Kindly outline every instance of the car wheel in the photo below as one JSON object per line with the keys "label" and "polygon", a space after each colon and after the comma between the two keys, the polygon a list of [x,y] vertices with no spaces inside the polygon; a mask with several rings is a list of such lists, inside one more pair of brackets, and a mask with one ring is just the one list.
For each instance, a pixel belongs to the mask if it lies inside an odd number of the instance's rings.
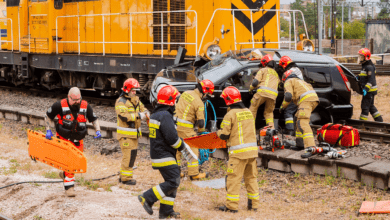
{"label": "car wheel", "polygon": [[333,123],[333,116],[326,110],[322,108],[318,108],[313,111],[310,117],[310,125],[324,125],[328,123]]}

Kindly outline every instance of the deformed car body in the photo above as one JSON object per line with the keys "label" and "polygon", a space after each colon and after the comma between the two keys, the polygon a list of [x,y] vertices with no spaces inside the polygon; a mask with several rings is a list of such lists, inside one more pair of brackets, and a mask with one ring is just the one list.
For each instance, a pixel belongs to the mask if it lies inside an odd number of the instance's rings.
{"label": "deformed car body", "polygon": [[[215,84],[214,97],[210,99],[214,106],[218,120],[221,120],[226,113],[227,107],[221,97],[222,90],[228,86],[235,86],[240,90],[243,102],[249,108],[252,95],[248,91],[250,85],[259,68],[260,61],[252,61],[242,57],[247,57],[251,50],[244,51],[229,51],[217,57],[203,66],[196,68],[188,63],[184,63],[180,65],[172,66],[162,70],[156,77],[152,85],[152,90],[150,94],[150,100],[152,104],[156,101],[156,95],[160,87],[167,84],[175,86],[181,92],[187,91],[195,88],[197,82],[207,78]],[[351,118],[353,113],[353,107],[350,103],[352,89],[361,93],[360,88],[354,74],[331,57],[305,52],[287,50],[269,49],[258,49],[263,55],[272,53],[274,61],[278,62],[282,56],[289,56],[298,66],[302,70],[305,81],[312,84],[319,97],[320,101],[318,106],[314,111],[310,119],[312,124],[322,125],[329,122],[334,122]],[[284,94],[283,87],[280,87],[275,109],[274,114],[275,119],[279,119],[279,125],[282,126],[284,121],[283,115],[280,115],[278,110],[283,100]],[[260,106],[255,124],[258,129],[266,124],[263,116],[264,106]],[[212,109],[207,107],[208,115],[212,115]]]}

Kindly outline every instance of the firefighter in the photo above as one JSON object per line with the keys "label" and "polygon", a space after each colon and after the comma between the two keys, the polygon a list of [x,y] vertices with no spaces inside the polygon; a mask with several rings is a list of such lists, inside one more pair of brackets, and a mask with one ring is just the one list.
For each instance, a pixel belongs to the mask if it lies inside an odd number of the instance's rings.
{"label": "firefighter", "polygon": [[[56,134],[57,138],[67,141],[81,151],[83,151],[83,139],[87,134],[87,121],[92,122],[93,125],[96,131],[96,139],[101,137],[100,127],[97,118],[90,105],[86,101],[82,99],[80,91],[77,87],[74,87],[69,90],[68,98],[55,102],[47,111],[45,116],[46,130],[46,138],[50,140],[52,138],[53,134],[51,130],[51,123],[54,123],[54,119],[57,115],[58,121],[55,125],[56,127]],[[59,175],[64,181],[65,194],[69,197],[75,197],[74,184],[75,178],[73,173],[61,171]]]}
{"label": "firefighter", "polygon": [[150,149],[150,155],[153,169],[158,169],[165,182],[153,187],[137,197],[148,214],[153,215],[152,205],[160,199],[159,218],[180,218],[180,213],[174,211],[173,208],[176,195],[180,182],[180,170],[176,160],[176,155],[177,151],[181,151],[185,155],[187,153],[194,154],[190,149],[178,135],[176,129],[175,121],[173,120],[173,116],[176,98],[180,94],[176,88],[170,85],[166,85],[160,89],[157,95],[157,105],[151,115],[149,125]]}
{"label": "firefighter", "polygon": [[133,177],[133,167],[136,159],[137,153],[138,139],[141,135],[141,120],[147,120],[149,117],[149,112],[145,108],[143,104],[136,95],[136,89],[140,87],[139,83],[136,79],[130,78],[125,81],[122,90],[123,91],[121,95],[117,100],[115,106],[117,117],[117,140],[118,140],[123,154],[122,159],[121,165],[119,182],[126,185],[135,185],[136,181]]}
{"label": "firefighter", "polygon": [[367,120],[370,112],[374,120],[379,122],[383,122],[383,119],[377,108],[375,107],[374,102],[375,95],[377,95],[377,85],[375,76],[376,74],[376,70],[375,66],[371,60],[371,52],[367,48],[363,48],[358,51],[359,57],[359,63],[362,64],[362,69],[359,75],[361,86],[363,91],[363,95],[361,103],[361,111],[360,120]]}
{"label": "firefighter", "polygon": [[265,104],[264,117],[266,121],[266,124],[272,128],[274,128],[274,117],[273,113],[275,106],[276,100],[278,93],[278,86],[280,82],[279,77],[276,71],[267,65],[273,60],[272,55],[268,54],[261,59],[260,64],[260,69],[256,75],[255,78],[250,86],[249,91],[251,94],[253,90],[257,90],[256,94],[253,96],[249,110],[252,112],[255,122],[256,120],[257,112],[260,105]]}
{"label": "firefighter", "polygon": [[242,177],[244,176],[245,184],[247,190],[248,202],[248,210],[257,211],[259,204],[259,191],[257,181],[257,164],[256,159],[258,156],[254,118],[250,110],[244,106],[241,99],[241,95],[238,89],[232,86],[229,86],[223,90],[221,97],[222,97],[229,108],[227,114],[225,115],[221,124],[221,129],[216,133],[220,138],[227,141],[229,156],[226,181],[227,197],[227,204],[218,208],[222,211],[229,211],[234,213],[238,212],[238,208],[240,189]]}
{"label": "firefighter", "polygon": [[[176,108],[174,120],[176,121],[177,125],[177,130],[179,137],[184,138],[182,139],[197,136],[197,132],[194,131],[195,124],[198,128],[198,132],[203,132],[205,124],[204,105],[202,99],[207,98],[207,96],[211,96],[214,90],[214,85],[212,81],[206,79],[197,84],[197,88],[191,91],[187,91],[182,94],[179,98]],[[188,173],[191,180],[197,180],[202,178],[206,178],[208,174],[199,172],[199,167],[197,159],[196,161],[187,161]],[[179,168],[181,164],[181,154],[182,153],[178,152],[177,157]],[[198,156],[200,151],[196,148],[195,148],[190,149]]]}
{"label": "firefighter", "polygon": [[[278,68],[277,66],[277,71],[281,79],[286,70],[287,71],[292,70],[296,77],[297,76],[299,79],[304,80],[303,75],[301,71],[298,67],[295,62],[293,62],[291,58],[287,56],[283,56],[279,61]],[[289,135],[293,136],[295,132],[294,129],[294,115],[296,112],[298,107],[292,102],[284,109],[284,110],[285,125],[286,131],[285,133]]]}
{"label": "firefighter", "polygon": [[294,70],[290,69],[283,74],[282,81],[284,84],[284,99],[281,106],[279,110],[281,112],[285,108],[287,108],[292,101],[298,106],[298,110],[295,115],[297,119],[295,127],[296,131],[296,146],[293,146],[289,149],[298,151],[308,147],[315,147],[315,143],[313,135],[312,130],[309,124],[310,120],[310,116],[313,110],[315,109],[319,102],[319,99],[311,84],[307,83],[301,79],[295,74]]}

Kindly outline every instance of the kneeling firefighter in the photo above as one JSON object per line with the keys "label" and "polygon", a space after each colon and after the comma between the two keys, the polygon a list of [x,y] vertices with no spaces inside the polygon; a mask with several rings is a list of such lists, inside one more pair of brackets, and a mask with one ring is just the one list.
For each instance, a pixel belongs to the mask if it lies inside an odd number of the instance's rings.
{"label": "kneeling firefighter", "polygon": [[[214,85],[212,81],[206,79],[197,84],[197,88],[191,91],[187,91],[182,94],[179,98],[175,111],[175,115],[174,119],[177,124],[177,132],[180,138],[187,138],[197,136],[197,132],[194,131],[195,124],[198,128],[198,132],[204,132],[205,121],[204,104],[202,99],[207,98],[207,96],[211,96],[214,90]],[[199,168],[198,161],[192,160],[194,161],[188,161],[188,174],[191,180],[197,180],[209,176],[205,173],[199,173]],[[178,152],[176,157],[178,162],[179,168],[181,164],[181,154],[182,153]],[[200,151],[196,148],[190,148],[198,157]]]}
{"label": "kneeling firefighter", "polygon": [[315,147],[315,143],[313,135],[312,130],[309,124],[310,120],[310,116],[312,112],[316,107],[319,103],[319,99],[317,95],[312,86],[299,78],[294,73],[291,69],[284,73],[282,80],[284,84],[284,99],[281,106],[279,110],[281,113],[292,101],[298,106],[298,110],[296,114],[297,121],[295,126],[296,130],[296,145],[289,149],[298,151],[308,147]]}
{"label": "kneeling firefighter", "polygon": [[274,127],[274,116],[273,112],[275,107],[276,99],[278,95],[278,86],[280,82],[279,77],[276,71],[269,66],[273,65],[269,62],[273,60],[272,55],[268,54],[261,59],[260,64],[260,69],[257,73],[254,80],[250,86],[249,92],[251,93],[253,90],[257,90],[256,94],[253,97],[249,109],[252,113],[254,117],[254,121],[256,121],[257,112],[260,105],[265,104],[264,117],[268,126]]}
{"label": "kneeling firefighter", "polygon": [[175,87],[168,85],[161,88],[157,95],[157,106],[153,111],[150,118],[149,125],[150,149],[150,153],[153,169],[158,169],[165,181],[162,183],[148,190],[138,197],[139,200],[148,214],[153,215],[152,205],[159,200],[160,200],[159,218],[180,218],[180,213],[174,211],[173,208],[177,190],[180,184],[180,170],[176,160],[176,155],[177,151],[181,151],[184,156],[187,160],[195,159],[198,160],[197,156],[193,153],[188,145],[177,134],[175,122],[173,119],[176,97],[180,94]]}
{"label": "kneeling firefighter", "polygon": [[[50,125],[57,115],[58,121],[56,125],[57,138],[68,142],[81,151],[83,151],[83,140],[87,133],[87,121],[92,122],[96,132],[96,138],[100,138],[101,135],[99,123],[96,116],[93,112],[92,108],[86,101],[82,99],[80,91],[77,87],[74,87],[69,90],[68,98],[58,101],[51,106],[46,113],[45,119],[46,127],[46,138],[50,140],[53,136]],[[59,175],[64,181],[65,194],[69,197],[75,197],[74,184],[75,178],[73,173],[61,171]]]}
{"label": "kneeling firefighter", "polygon": [[122,160],[121,165],[119,182],[126,185],[135,185],[137,181],[133,179],[133,168],[136,158],[137,154],[138,138],[142,135],[141,130],[141,120],[147,120],[149,117],[149,112],[145,108],[143,104],[136,95],[136,90],[134,89],[140,88],[140,84],[136,79],[130,78],[125,81],[122,90],[123,91],[121,95],[117,100],[115,106],[117,117],[117,139],[119,142],[122,152]]}
{"label": "kneeling firefighter", "polygon": [[361,111],[360,120],[367,120],[370,112],[374,120],[379,122],[383,122],[383,118],[374,104],[374,99],[377,94],[376,72],[375,66],[371,60],[371,52],[367,48],[359,49],[358,55],[359,53],[359,63],[362,64],[362,69],[359,75],[359,79],[363,90],[363,95],[361,103]]}
{"label": "kneeling firefighter", "polygon": [[[282,78],[284,73],[290,70],[294,73],[295,76],[302,80],[304,80],[303,75],[301,71],[298,67],[295,62],[293,62],[291,58],[287,56],[283,56],[279,61],[278,67],[277,70],[280,77],[281,78]],[[294,115],[297,111],[297,105],[295,105],[292,101],[284,110],[285,125],[286,129],[286,133],[290,135],[294,135]]]}
{"label": "kneeling firefighter", "polygon": [[218,208],[222,211],[238,212],[238,207],[240,190],[242,177],[244,176],[245,184],[247,190],[248,200],[248,210],[257,211],[259,204],[259,192],[257,180],[257,164],[256,159],[258,156],[258,152],[254,119],[252,113],[246,108],[242,102],[240,93],[238,89],[232,86],[230,86],[224,89],[221,96],[229,107],[226,115],[225,115],[221,124],[221,129],[216,133],[220,138],[227,141],[229,156],[226,181],[227,199],[226,207],[225,205]]}

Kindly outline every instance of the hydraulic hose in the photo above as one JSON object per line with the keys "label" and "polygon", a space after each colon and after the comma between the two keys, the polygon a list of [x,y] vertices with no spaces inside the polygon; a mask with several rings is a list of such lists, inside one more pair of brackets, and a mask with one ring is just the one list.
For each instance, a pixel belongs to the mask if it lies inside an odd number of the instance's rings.
{"label": "hydraulic hose", "polygon": [[[58,180],[54,181],[28,181],[15,183],[11,184],[1,187],[0,186],[0,190],[4,188],[10,187],[16,185],[18,185],[28,183],[63,183],[63,180]],[[93,179],[90,181],[98,181],[112,177],[120,174],[119,171],[118,173],[112,174],[112,175],[101,178]],[[132,169],[134,169],[138,168],[136,167],[134,168]]]}
{"label": "hydraulic hose", "polygon": [[[199,149],[199,161],[198,159],[199,165],[202,165],[206,160],[207,162],[209,158],[209,154],[213,153],[217,150],[215,149],[211,152],[210,153],[209,149]],[[205,128],[207,124],[207,102],[210,103],[211,106],[213,110],[214,116],[214,120],[217,120],[216,115],[215,109],[211,101],[207,100],[205,103]],[[204,132],[201,134],[205,134],[208,132]]]}

